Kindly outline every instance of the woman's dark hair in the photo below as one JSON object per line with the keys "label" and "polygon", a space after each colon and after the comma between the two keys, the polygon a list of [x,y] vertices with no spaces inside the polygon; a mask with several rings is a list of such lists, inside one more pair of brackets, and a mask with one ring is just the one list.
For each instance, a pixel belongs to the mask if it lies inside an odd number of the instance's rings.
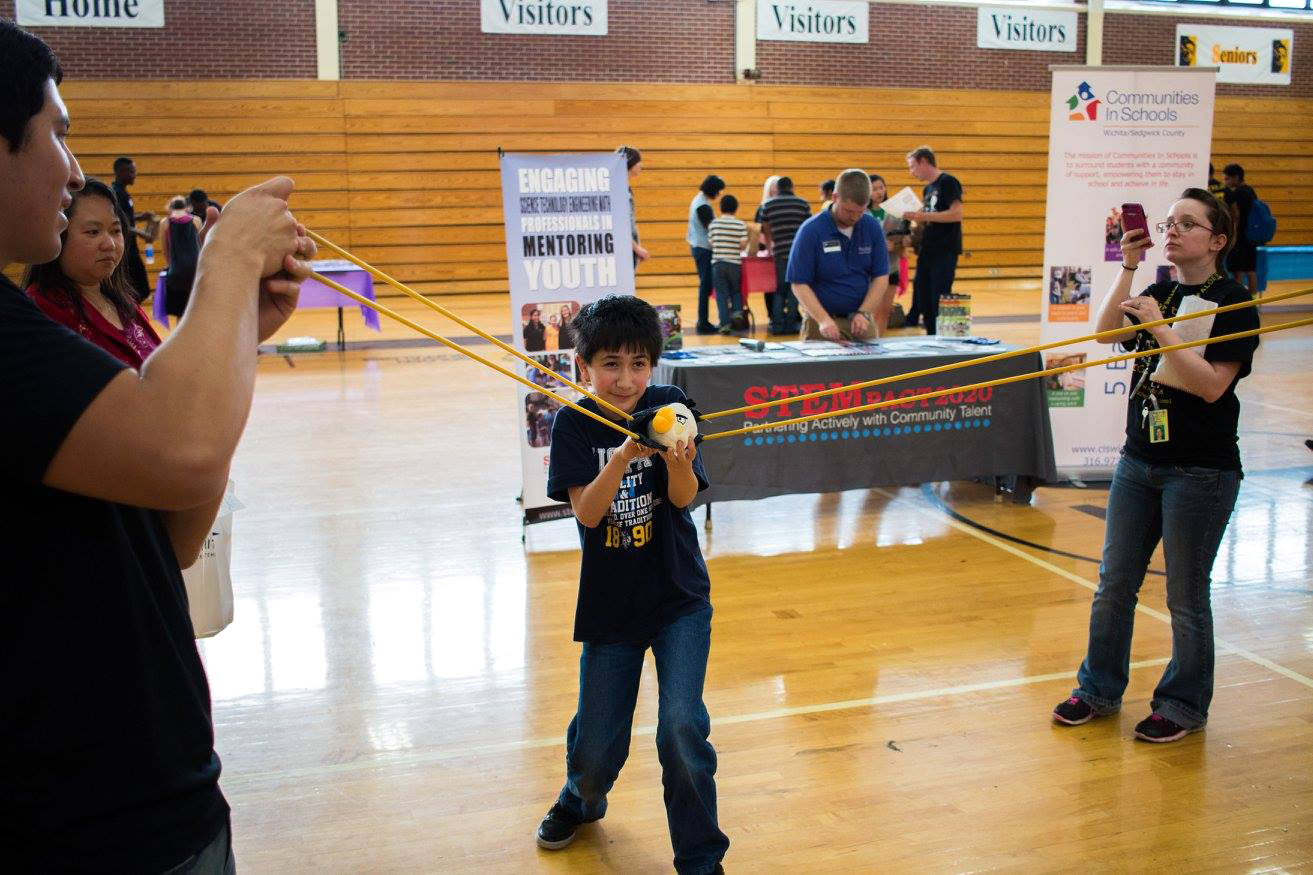
{"label": "woman's dark hair", "polygon": [[[58,305],[71,307],[83,321],[88,319],[80,288],[64,273],[58,256],[53,260],[44,264],[27,266],[22,285],[24,289],[34,288],[36,293]],[[128,326],[134,318],[137,304],[128,275],[125,253],[111,274],[101,282],[100,291],[115,308],[123,325]],[[63,212],[69,223],[61,235],[61,252],[80,203],[88,198],[100,197],[111,205],[126,234],[129,225],[118,206],[113,191],[98,179],[87,177],[84,186],[78,191],[72,192],[72,204]]]}
{"label": "woman's dark hair", "polygon": [[631,169],[643,159],[639,150],[629,146],[625,145],[618,148],[617,152],[625,156],[627,169]]}
{"label": "woman's dark hair", "polygon": [[651,305],[637,297],[610,295],[586,305],[575,315],[572,324],[576,342],[575,349],[582,361],[590,364],[598,353],[632,350],[645,352],[654,365],[660,357],[664,345],[657,313]]}
{"label": "woman's dark hair", "polygon": [[9,153],[17,153],[25,141],[29,121],[42,111],[45,101],[45,83],[51,79],[58,85],[62,80],[62,69],[52,50],[39,38],[23,30],[11,21],[0,19],[0,135],[7,141]]}
{"label": "woman's dark hair", "polygon": [[709,198],[714,199],[725,189],[726,185],[725,181],[717,175],[712,174],[705,177],[700,186],[700,191]]}
{"label": "woman's dark hair", "polygon": [[1225,236],[1226,241],[1222,249],[1217,253],[1216,264],[1218,270],[1224,270],[1226,257],[1233,247],[1235,240],[1233,221],[1229,209],[1213,194],[1205,189],[1191,187],[1184,190],[1180,196],[1182,200],[1192,200],[1201,204],[1204,208],[1206,220],[1213,230],[1212,234]]}

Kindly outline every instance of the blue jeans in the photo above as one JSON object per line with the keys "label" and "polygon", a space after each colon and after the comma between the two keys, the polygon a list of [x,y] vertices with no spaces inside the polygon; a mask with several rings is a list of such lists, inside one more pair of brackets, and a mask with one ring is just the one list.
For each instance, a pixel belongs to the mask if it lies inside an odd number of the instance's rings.
{"label": "blue jeans", "polygon": [[776,289],[769,314],[771,330],[777,334],[796,333],[801,323],[801,317],[797,300],[786,277],[788,260],[787,256],[775,259],[776,273]]}
{"label": "blue jeans", "polygon": [[743,309],[742,305],[741,264],[723,261],[713,262],[712,266],[720,328],[730,325],[732,314]]}
{"label": "blue jeans", "polygon": [[656,742],[661,765],[665,804],[678,873],[711,873],[724,856],[730,842],[718,827],[715,783],[716,753],[709,742],[710,720],[702,696],[710,642],[710,606],[672,621],[650,643],[584,644],[580,662],[579,708],[567,731],[567,779],[557,803],[582,822],[598,821],[606,814],[608,794],[629,753],[632,721],[646,649],[651,645],[658,675],[659,703]]}
{"label": "blue jeans", "polygon": [[691,246],[691,251],[695,264],[699,281],[698,296],[697,326],[704,327],[709,324],[709,302],[713,286],[712,269],[712,250],[703,247]]}
{"label": "blue jeans", "polygon": [[1205,468],[1155,466],[1123,454],[1115,471],[1107,506],[1107,523],[1099,586],[1093,600],[1087,655],[1078,672],[1078,687],[1073,692],[1100,713],[1116,712],[1128,682],[1131,642],[1137,595],[1157,542],[1163,541],[1167,575],[1166,598],[1172,629],[1172,656],[1156,688],[1151,705],[1152,711],[1190,730],[1205,725],[1213,690],[1214,660],[1213,623],[1210,598],[1211,570],[1239,491],[1240,472]]}
{"label": "blue jeans", "polygon": [[236,869],[232,848],[230,825],[225,825],[218,835],[204,848],[174,867],[166,871],[163,875],[235,875]]}

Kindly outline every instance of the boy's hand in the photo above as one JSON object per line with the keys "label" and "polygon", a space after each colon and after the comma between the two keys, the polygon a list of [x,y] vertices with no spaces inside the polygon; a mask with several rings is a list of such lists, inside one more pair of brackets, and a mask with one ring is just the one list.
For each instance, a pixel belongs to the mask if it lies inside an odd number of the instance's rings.
{"label": "boy's hand", "polygon": [[691,471],[693,459],[696,457],[697,451],[696,443],[692,441],[686,442],[681,440],[677,442],[675,446],[661,452],[662,457],[670,469]]}
{"label": "boy's hand", "polygon": [[637,442],[632,438],[626,438],[625,442],[620,447],[617,454],[627,463],[640,459],[647,458],[658,451],[645,446]]}

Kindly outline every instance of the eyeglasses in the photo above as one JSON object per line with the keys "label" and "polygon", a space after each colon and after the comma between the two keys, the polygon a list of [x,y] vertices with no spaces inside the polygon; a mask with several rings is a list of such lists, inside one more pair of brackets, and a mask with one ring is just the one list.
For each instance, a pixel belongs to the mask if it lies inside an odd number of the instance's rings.
{"label": "eyeglasses", "polygon": [[1160,234],[1165,233],[1175,228],[1184,234],[1191,232],[1195,228],[1202,228],[1210,232],[1214,232],[1213,228],[1199,224],[1190,220],[1183,220],[1179,222],[1168,220],[1169,221],[1157,223],[1155,227]]}

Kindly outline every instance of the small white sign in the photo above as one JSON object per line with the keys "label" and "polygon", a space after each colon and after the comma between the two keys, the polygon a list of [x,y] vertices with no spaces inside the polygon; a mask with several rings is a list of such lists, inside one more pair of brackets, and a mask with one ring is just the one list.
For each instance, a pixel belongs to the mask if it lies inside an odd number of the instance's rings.
{"label": "small white sign", "polygon": [[481,0],[481,29],[483,33],[545,35],[584,35],[605,36],[608,31],[608,11],[607,0],[571,0],[565,3],[558,0]]}
{"label": "small white sign", "polygon": [[977,23],[977,48],[1077,52],[1077,13],[1073,11],[1030,9],[1019,7],[979,7]]}
{"label": "small white sign", "polygon": [[864,44],[869,42],[869,4],[864,0],[757,0],[757,38],[761,40]]}
{"label": "small white sign", "polygon": [[1269,84],[1290,85],[1293,56],[1293,29],[1218,26],[1181,23],[1177,25],[1175,53],[1177,66],[1218,66],[1217,81],[1225,83]]}
{"label": "small white sign", "polygon": [[16,20],[19,25],[27,27],[103,27],[164,28],[164,0],[16,0]]}

